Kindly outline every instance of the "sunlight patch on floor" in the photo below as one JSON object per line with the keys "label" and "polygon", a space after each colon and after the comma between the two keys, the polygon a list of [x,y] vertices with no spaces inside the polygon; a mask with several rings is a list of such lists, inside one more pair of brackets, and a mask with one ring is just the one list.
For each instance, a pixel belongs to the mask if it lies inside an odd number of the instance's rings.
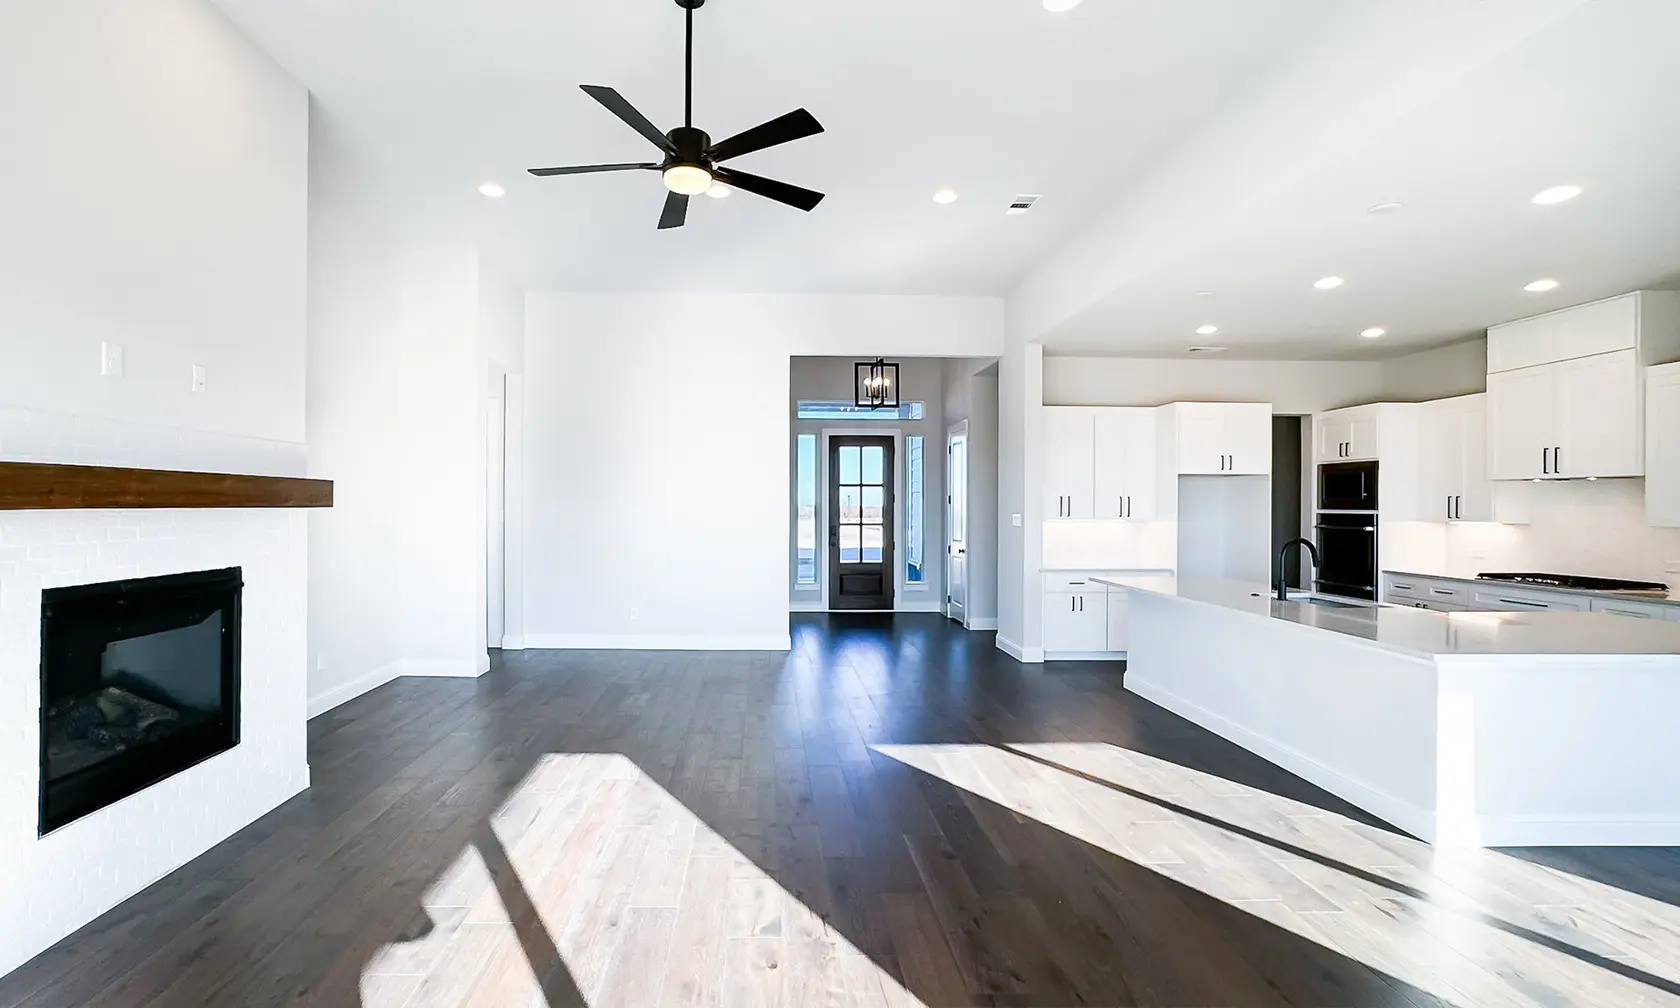
{"label": "sunlight patch on floor", "polygon": [[1504,1005],[1680,1005],[1680,908],[1490,850],[1438,849],[1300,802],[1113,745],[1098,743],[1043,743],[999,748],[987,745],[872,745],[873,750],[1236,907],[1465,1008]]}
{"label": "sunlight patch on floor", "polygon": [[423,894],[406,941],[391,942],[369,961],[360,980],[364,1008],[416,1008],[449,1005],[539,1006],[583,1000],[594,1008],[636,1008],[672,1004],[860,1008],[925,1008],[901,985],[629,760],[617,754],[548,754],[537,764],[484,828]]}

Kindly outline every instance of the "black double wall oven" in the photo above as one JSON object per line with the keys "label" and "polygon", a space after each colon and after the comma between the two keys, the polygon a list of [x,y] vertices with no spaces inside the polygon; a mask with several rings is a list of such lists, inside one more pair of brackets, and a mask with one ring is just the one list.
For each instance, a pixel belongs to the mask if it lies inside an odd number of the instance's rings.
{"label": "black double wall oven", "polygon": [[1314,582],[1316,590],[1326,594],[1374,601],[1377,597],[1378,565],[1377,551],[1378,465],[1375,461],[1321,464],[1318,470],[1318,513],[1315,530],[1322,560]]}

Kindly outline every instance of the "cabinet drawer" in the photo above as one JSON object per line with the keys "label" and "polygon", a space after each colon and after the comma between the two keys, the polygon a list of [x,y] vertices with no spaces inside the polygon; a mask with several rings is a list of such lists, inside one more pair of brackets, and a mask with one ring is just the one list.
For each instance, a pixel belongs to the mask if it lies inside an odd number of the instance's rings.
{"label": "cabinet drawer", "polygon": [[1401,600],[1394,604],[1444,613],[1472,611],[1468,605],[1458,604],[1447,602],[1441,602],[1417,600]]}
{"label": "cabinet drawer", "polygon": [[1074,594],[1078,593],[1101,594],[1107,591],[1107,587],[1090,581],[1092,575],[1088,574],[1061,572],[1044,573],[1044,593],[1049,594]]}
{"label": "cabinet drawer", "polygon": [[1389,575],[1385,580],[1386,596],[1393,599],[1449,603],[1467,606],[1470,602],[1470,586],[1457,582]]}
{"label": "cabinet drawer", "polygon": [[1650,619],[1680,619],[1680,607],[1633,600],[1595,598],[1590,601],[1591,612]]}
{"label": "cabinet drawer", "polygon": [[1506,611],[1510,612],[1527,611],[1587,612],[1590,604],[1587,598],[1536,593],[1505,589],[1477,589],[1473,594],[1472,604],[1474,608],[1485,611]]}
{"label": "cabinet drawer", "polygon": [[1389,575],[1385,579],[1385,597],[1393,599],[1421,600],[1426,598],[1426,582],[1422,579]]}

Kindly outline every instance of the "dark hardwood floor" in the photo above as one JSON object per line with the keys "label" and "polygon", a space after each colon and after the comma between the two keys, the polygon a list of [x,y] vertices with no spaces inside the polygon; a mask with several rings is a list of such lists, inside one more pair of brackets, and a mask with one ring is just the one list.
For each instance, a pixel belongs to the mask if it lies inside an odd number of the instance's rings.
{"label": "dark hardwood floor", "polygon": [[1619,1005],[1680,1003],[1680,858],[1673,850],[1444,853],[1415,842],[1286,772],[1122,690],[1119,665],[1019,665],[994,649],[991,634],[970,634],[935,616],[798,616],[792,654],[535,652],[501,654],[481,681],[401,679],[310,722],[312,789],[0,980],[0,1006],[257,1005],[475,1005],[1238,1006]]}

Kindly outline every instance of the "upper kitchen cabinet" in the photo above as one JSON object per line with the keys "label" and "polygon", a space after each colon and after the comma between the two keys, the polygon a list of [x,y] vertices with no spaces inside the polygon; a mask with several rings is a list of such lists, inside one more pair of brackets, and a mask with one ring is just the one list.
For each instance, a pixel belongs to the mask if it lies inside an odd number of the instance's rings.
{"label": "upper kitchen cabinet", "polygon": [[1646,506],[1648,524],[1655,526],[1680,527],[1680,363],[1649,368],[1647,376]]}
{"label": "upper kitchen cabinet", "polygon": [[1315,415],[1314,422],[1317,433],[1316,461],[1320,463],[1342,461],[1374,460],[1379,457],[1380,405],[1366,405]]}
{"label": "upper kitchen cabinet", "polygon": [[1157,456],[1156,410],[1148,408],[1070,407],[1045,407],[1045,518],[1050,519],[1151,519],[1156,516]]}
{"label": "upper kitchen cabinet", "polygon": [[1095,469],[1095,427],[1092,409],[1079,407],[1044,407],[1044,478],[1046,518],[1094,518]]}
{"label": "upper kitchen cabinet", "polygon": [[1555,479],[1639,476],[1645,474],[1645,366],[1680,357],[1680,293],[1644,291],[1490,328],[1487,413],[1489,468],[1493,480]]}
{"label": "upper kitchen cabinet", "polygon": [[1151,520],[1157,516],[1157,410],[1150,408],[1104,408],[1095,411],[1095,517],[1100,518]]}
{"label": "upper kitchen cabinet", "polygon": [[1163,444],[1176,453],[1176,472],[1181,475],[1270,475],[1272,456],[1272,408],[1270,404],[1234,403],[1174,403],[1162,408]]}

